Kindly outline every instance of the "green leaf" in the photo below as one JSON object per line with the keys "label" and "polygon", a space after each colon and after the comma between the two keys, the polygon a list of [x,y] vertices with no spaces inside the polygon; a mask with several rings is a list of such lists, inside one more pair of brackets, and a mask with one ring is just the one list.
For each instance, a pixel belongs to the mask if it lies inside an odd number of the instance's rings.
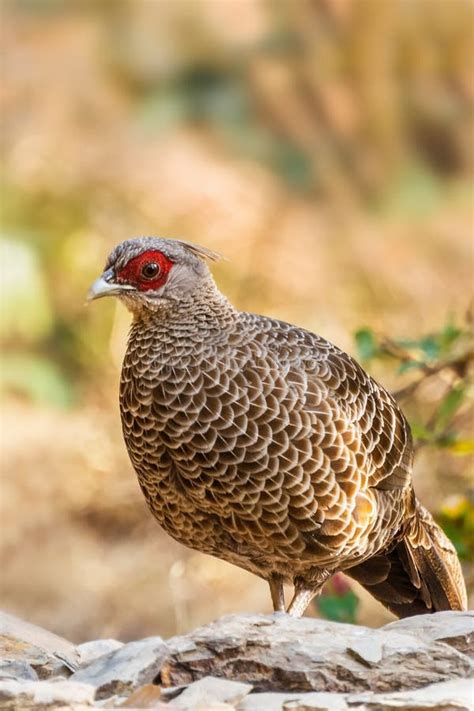
{"label": "green leaf", "polygon": [[356,594],[351,589],[341,596],[323,594],[316,600],[316,604],[323,617],[330,620],[349,623],[355,623],[357,611],[359,604],[359,600]]}
{"label": "green leaf", "polygon": [[439,355],[440,351],[440,337],[437,335],[429,335],[418,340],[408,339],[399,339],[395,341],[397,345],[404,349],[421,351],[429,361],[436,359]]}
{"label": "green leaf", "polygon": [[433,433],[429,430],[421,423],[411,423],[411,430],[413,435],[415,439],[423,441],[431,441],[433,437]]}
{"label": "green leaf", "polygon": [[412,370],[423,368],[425,364],[422,362],[414,360],[408,360],[401,363],[397,371],[398,374],[403,374]]}
{"label": "green leaf", "polygon": [[432,336],[428,336],[420,340],[420,347],[423,352],[429,360],[433,360],[437,358],[439,354],[440,350],[440,345],[439,341],[436,337]]}
{"label": "green leaf", "polygon": [[373,331],[367,328],[363,328],[358,330],[355,334],[355,338],[359,359],[366,361],[374,358],[378,351],[377,343]]}
{"label": "green leaf", "polygon": [[437,412],[435,430],[439,432],[445,428],[462,403],[465,395],[465,388],[463,385],[459,385],[452,388],[442,400]]}
{"label": "green leaf", "polygon": [[440,346],[442,351],[448,350],[451,345],[462,335],[462,330],[450,323],[445,326],[440,336]]}

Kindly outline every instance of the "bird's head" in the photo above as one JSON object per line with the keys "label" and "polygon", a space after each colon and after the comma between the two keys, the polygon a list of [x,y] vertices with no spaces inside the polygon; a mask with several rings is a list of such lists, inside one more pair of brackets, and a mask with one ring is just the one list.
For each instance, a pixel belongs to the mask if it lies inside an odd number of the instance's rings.
{"label": "bird's head", "polygon": [[204,288],[214,284],[205,260],[218,260],[220,255],[212,251],[194,244],[178,240],[152,237],[143,237],[124,241],[116,246],[109,256],[102,274],[89,289],[88,300],[109,296],[118,296],[133,313],[137,314],[145,310],[156,311],[166,304],[187,301]]}

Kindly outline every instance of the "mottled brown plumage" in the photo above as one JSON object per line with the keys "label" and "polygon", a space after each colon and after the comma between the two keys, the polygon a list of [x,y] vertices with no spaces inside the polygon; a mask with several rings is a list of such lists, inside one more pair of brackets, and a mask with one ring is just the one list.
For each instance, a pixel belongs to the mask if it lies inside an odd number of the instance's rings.
{"label": "mottled brown plumage", "polygon": [[295,594],[288,611],[299,616],[330,575],[341,569],[360,582],[398,616],[443,609],[466,607],[464,582],[454,548],[414,495],[411,480],[413,449],[409,426],[395,401],[352,358],[321,337],[287,323],[236,310],[218,290],[204,260],[217,257],[208,250],[174,240],[143,238],[122,243],[111,253],[104,274],[92,289],[91,297],[117,293],[135,315],[121,376],[120,401],[124,438],[143,493],[154,516],[169,535],[189,547],[219,557],[252,572],[269,582],[275,610],[284,610],[283,582],[295,583]]}

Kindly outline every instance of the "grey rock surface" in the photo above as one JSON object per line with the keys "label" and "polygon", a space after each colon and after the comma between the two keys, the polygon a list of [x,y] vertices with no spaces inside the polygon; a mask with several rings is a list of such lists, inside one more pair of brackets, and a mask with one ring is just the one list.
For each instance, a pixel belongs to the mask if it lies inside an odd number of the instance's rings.
{"label": "grey rock surface", "polygon": [[389,711],[393,709],[403,709],[407,711],[427,710],[446,711],[471,711],[474,707],[474,683],[472,679],[458,679],[427,686],[421,689],[385,694],[374,694],[359,697],[349,696],[347,700],[350,708],[362,711]]}
{"label": "grey rock surface", "polygon": [[22,680],[35,681],[39,679],[38,675],[31,665],[23,661],[13,660],[15,661],[7,660],[2,660],[0,663],[0,680],[7,679]]}
{"label": "grey rock surface", "polygon": [[98,658],[123,647],[123,643],[114,639],[100,639],[81,644],[76,647],[79,657],[79,663],[80,667],[86,666]]}
{"label": "grey rock surface", "polygon": [[[283,615],[236,615],[223,618],[190,633],[164,641],[158,636],[124,644],[115,640],[98,640],[77,646],[14,618],[0,638],[0,711],[23,709],[67,709],[85,711],[89,708],[151,708],[157,711],[390,711],[396,709],[415,711],[463,711],[474,709],[471,654],[474,619],[473,613],[447,612],[410,618],[374,629],[311,618],[296,619]],[[68,673],[72,664],[81,664],[68,680],[50,678],[53,673]]]}
{"label": "grey rock surface", "polygon": [[[472,674],[473,666],[468,656],[446,643],[424,638],[416,626],[412,634],[409,627],[372,629],[306,617],[298,619],[288,616],[239,615],[224,617],[181,638],[177,648],[166,661],[160,674],[164,685],[177,686],[190,683],[205,676],[216,676],[252,684],[255,691],[307,692],[312,691],[347,693],[366,690],[382,692],[398,691],[402,682],[405,689],[411,689],[454,678],[464,678]],[[454,624],[455,612],[454,618],[446,617],[444,625]],[[168,642],[172,651],[175,643],[173,639]]]}
{"label": "grey rock surface", "polygon": [[46,630],[7,613],[0,611],[0,661],[17,661],[29,664],[37,673],[40,678],[47,678],[62,674],[67,675],[72,671],[78,668],[79,662],[79,655],[75,646],[70,642]]}
{"label": "grey rock surface", "polygon": [[441,641],[470,656],[474,656],[474,612],[470,611],[454,613],[447,611],[437,613],[433,615],[419,615],[414,617],[397,620],[386,625],[383,629],[391,631],[406,632],[421,636],[424,640]]}
{"label": "grey rock surface", "polygon": [[16,711],[22,709],[44,709],[54,707],[71,707],[77,704],[91,706],[94,702],[95,690],[93,686],[64,680],[54,681],[28,681],[20,682],[12,680],[2,680],[0,684],[0,708],[4,711]]}
{"label": "grey rock surface", "polygon": [[291,694],[263,692],[252,694],[245,699],[243,703],[238,707],[238,711],[291,711],[335,711],[350,711],[346,701],[347,696],[344,694],[335,694],[323,692],[312,692],[301,694]]}
{"label": "grey rock surface", "polygon": [[461,679],[435,684],[419,689],[385,694],[367,693],[359,695],[347,694],[337,694],[313,692],[301,694],[257,693],[249,695],[238,707],[238,711],[389,711],[398,709],[402,711],[472,711],[474,704],[474,682],[470,679]]}
{"label": "grey rock surface", "polygon": [[221,679],[213,677],[205,677],[188,686],[174,701],[175,705],[183,709],[192,709],[199,705],[209,704],[218,702],[232,704],[237,704],[253,690],[251,685],[225,679]]}
{"label": "grey rock surface", "polygon": [[90,664],[80,669],[71,676],[72,681],[92,684],[96,689],[96,698],[101,699],[116,694],[121,695],[129,693],[141,685],[153,682],[155,678],[160,672],[163,662],[169,653],[168,647],[160,637],[150,637],[142,640],[131,642],[114,651],[99,657]]}

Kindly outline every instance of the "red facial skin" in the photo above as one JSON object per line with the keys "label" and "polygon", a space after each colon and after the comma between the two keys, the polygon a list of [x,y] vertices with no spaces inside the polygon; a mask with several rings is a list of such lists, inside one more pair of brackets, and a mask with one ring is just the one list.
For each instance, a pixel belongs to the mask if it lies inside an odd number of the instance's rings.
{"label": "red facial skin", "polygon": [[[156,290],[162,286],[166,281],[173,264],[161,251],[149,250],[137,256],[129,261],[126,266],[117,273],[116,278],[116,282],[131,284],[140,291]],[[158,274],[153,278],[146,278],[142,273],[143,268],[147,265],[152,263],[157,264],[160,268]]]}

